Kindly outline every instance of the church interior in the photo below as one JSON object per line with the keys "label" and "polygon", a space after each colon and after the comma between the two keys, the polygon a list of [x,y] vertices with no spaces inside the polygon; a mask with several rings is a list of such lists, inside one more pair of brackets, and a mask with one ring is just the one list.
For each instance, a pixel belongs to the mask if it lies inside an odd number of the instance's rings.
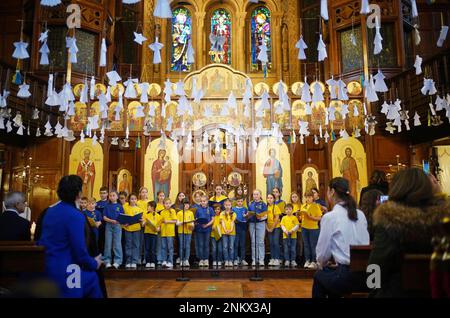
{"label": "church interior", "polygon": [[[277,201],[294,208],[293,196],[306,203],[310,193],[316,193],[315,201],[322,203],[323,218],[333,209],[329,195],[334,178],[345,178],[347,187],[346,195],[351,196],[360,208],[363,189],[372,184],[374,172],[382,173],[387,184],[394,182],[397,175],[415,168],[435,177],[446,197],[450,194],[450,39],[447,33],[450,20],[450,2],[445,0],[48,0],[1,0],[0,6],[0,197],[5,203],[9,192],[23,192],[27,202],[26,217],[32,225],[32,234],[43,213],[61,200],[59,186],[65,175],[78,175],[83,182],[80,196],[89,202],[103,200],[100,194],[103,190],[137,198],[146,190],[144,215],[150,200],[163,205],[167,197],[185,213],[179,194],[200,207],[203,196],[224,208],[228,199],[234,205],[241,197],[249,211],[257,189],[264,202],[271,196]],[[204,269],[195,255],[200,246],[192,236],[190,268],[175,264],[182,236],[176,233],[173,267],[151,269],[138,262],[137,270],[125,261],[118,269],[105,269],[102,274],[109,297],[311,297],[317,266],[306,267],[302,244],[296,241],[297,261],[283,267],[271,253],[274,244],[284,251],[281,235],[276,242],[268,231],[265,246],[266,264],[251,266],[253,234],[257,232],[255,220],[254,232],[248,231],[244,253],[250,267],[234,266],[213,269],[212,260]],[[1,285],[12,278],[5,273],[20,262],[20,271],[35,271],[44,266],[42,246],[15,243],[9,238],[0,244]],[[430,252],[404,263],[403,275],[418,275],[403,289],[424,291],[430,296],[428,277],[431,252],[449,250],[448,217],[442,245],[430,245]],[[350,249],[350,268],[360,266],[364,272],[371,249],[368,243],[369,248]],[[145,255],[143,226],[140,252]],[[366,297],[370,293],[358,291],[352,294]],[[191,281],[174,281],[181,275]],[[255,276],[264,282],[247,281]]]}

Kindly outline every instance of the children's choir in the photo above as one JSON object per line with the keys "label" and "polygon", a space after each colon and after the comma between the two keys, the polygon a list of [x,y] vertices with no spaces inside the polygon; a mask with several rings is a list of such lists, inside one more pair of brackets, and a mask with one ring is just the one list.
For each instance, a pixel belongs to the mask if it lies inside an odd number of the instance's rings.
{"label": "children's choir", "polygon": [[[210,198],[197,192],[192,205],[184,193],[179,192],[174,203],[161,190],[156,194],[157,202],[149,200],[148,189],[143,187],[136,193],[128,194],[124,192],[109,191],[105,186],[100,189],[100,200],[96,202],[95,198],[81,198],[80,208],[94,230],[98,245],[103,252],[103,258],[107,268],[123,266],[128,269],[137,269],[138,264],[150,269],[161,268],[171,269],[178,264],[185,267],[190,267],[192,239],[195,246],[195,254],[199,267],[209,267],[211,259],[214,267],[232,267],[249,265],[246,260],[246,241],[250,237],[251,265],[265,266],[265,240],[266,234],[269,244],[270,258],[267,265],[272,266],[297,267],[297,261],[305,259],[304,268],[317,268],[315,252],[320,229],[319,222],[326,209],[326,204],[318,198],[318,189],[304,194],[305,201],[302,205],[299,194],[295,192],[291,194],[289,203],[283,202],[281,190],[276,188],[263,200],[260,190],[253,190],[251,202],[247,200],[241,187],[235,188],[233,200],[227,197],[219,184],[214,190],[214,195]],[[177,245],[176,260],[174,254],[175,240]],[[128,224],[124,220],[134,220]]]}

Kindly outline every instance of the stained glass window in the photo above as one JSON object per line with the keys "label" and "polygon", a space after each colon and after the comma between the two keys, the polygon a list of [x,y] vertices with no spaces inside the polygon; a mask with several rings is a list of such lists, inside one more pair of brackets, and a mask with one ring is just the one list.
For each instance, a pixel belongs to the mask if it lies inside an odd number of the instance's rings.
{"label": "stained glass window", "polygon": [[211,61],[231,65],[231,34],[232,26],[230,14],[226,10],[222,9],[218,9],[213,12],[211,19],[211,33],[216,36],[224,36],[223,53],[221,54],[211,54]]}
{"label": "stained glass window", "polygon": [[271,36],[270,11],[265,7],[258,7],[253,11],[251,21],[251,71],[257,71],[262,70],[261,62],[257,58],[259,51],[259,46],[265,43],[267,47],[267,53],[269,61],[267,65],[269,70],[271,68],[271,64],[272,60],[271,55]]}
{"label": "stained glass window", "polygon": [[361,29],[359,27],[352,29],[348,29],[344,31],[339,32],[340,38],[341,62],[342,72],[345,73],[363,68],[363,59],[362,44]]}
{"label": "stained glass window", "polygon": [[172,21],[172,37],[171,39],[172,43],[171,66],[171,71],[182,72],[189,72],[191,69],[191,64],[188,64],[187,59],[187,53],[189,41],[191,37],[192,29],[192,21],[190,11],[184,7],[180,7],[173,10]]}

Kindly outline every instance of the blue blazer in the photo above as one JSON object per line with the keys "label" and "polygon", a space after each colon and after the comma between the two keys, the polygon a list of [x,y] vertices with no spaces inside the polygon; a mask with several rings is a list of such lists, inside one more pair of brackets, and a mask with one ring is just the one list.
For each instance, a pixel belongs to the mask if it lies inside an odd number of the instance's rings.
{"label": "blue blazer", "polygon": [[[85,238],[85,217],[75,206],[65,202],[60,202],[48,208],[42,223],[42,232],[40,240],[37,244],[45,246],[46,262],[46,271],[48,276],[59,286],[62,297],[102,297],[96,272],[97,264],[96,260],[89,255]],[[75,264],[79,266],[81,275],[79,287],[75,287],[71,284],[66,284],[69,276],[73,277],[73,271],[68,272],[68,265]]]}

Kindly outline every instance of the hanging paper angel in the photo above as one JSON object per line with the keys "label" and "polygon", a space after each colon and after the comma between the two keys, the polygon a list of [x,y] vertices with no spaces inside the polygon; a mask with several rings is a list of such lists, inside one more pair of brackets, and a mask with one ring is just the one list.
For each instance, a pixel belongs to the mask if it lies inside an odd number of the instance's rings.
{"label": "hanging paper angel", "polygon": [[411,0],[411,17],[413,18],[417,18],[418,16],[418,11],[417,7],[416,0]]}
{"label": "hanging paper angel", "polygon": [[312,82],[313,89],[312,103],[318,103],[324,100],[323,92],[322,87],[318,81],[317,81],[313,83]]}
{"label": "hanging paper angel", "polygon": [[0,107],[3,108],[7,106],[7,100],[10,94],[10,92],[5,89],[3,89],[3,94],[0,93]]}
{"label": "hanging paper angel", "polygon": [[384,80],[385,78],[384,74],[382,73],[381,69],[378,69],[378,73],[373,77],[375,79],[374,90],[377,92],[387,92],[388,90],[388,88]]}
{"label": "hanging paper angel", "polygon": [[304,40],[303,39],[303,35],[301,35],[299,40],[296,44],[295,47],[299,50],[298,55],[298,59],[301,60],[306,60],[305,48],[306,50],[308,47]]}
{"label": "hanging paper angel", "polygon": [[245,106],[250,105],[252,97],[253,97],[253,92],[252,83],[250,79],[246,79],[245,90],[242,101]]}
{"label": "hanging paper angel", "polygon": [[319,62],[324,61],[327,56],[326,46],[322,38],[322,34],[319,35],[319,40],[317,49],[318,53],[318,60]]}
{"label": "hanging paper angel", "polygon": [[423,59],[418,55],[416,55],[415,64],[414,62],[414,67],[416,71],[415,73],[416,75],[420,75],[422,72],[422,61]]}
{"label": "hanging paper angel", "polygon": [[27,50],[29,44],[25,42],[21,41],[17,42],[14,42],[14,45],[15,49],[13,53],[12,57],[17,59],[19,60],[24,59],[28,59],[29,57]]}
{"label": "hanging paper angel", "polygon": [[420,45],[421,41],[420,31],[419,30],[419,26],[416,24],[414,24],[414,43],[416,46]]}
{"label": "hanging paper angel", "polygon": [[381,27],[380,24],[378,17],[376,19],[376,25],[375,29],[376,29],[375,35],[373,43],[374,43],[374,55],[375,55],[379,54],[382,50],[383,49],[382,42],[383,39],[380,32]]}
{"label": "hanging paper angel", "polygon": [[442,98],[438,95],[436,98],[435,105],[435,109],[436,111],[440,111],[444,109],[445,107],[446,100]]}
{"label": "hanging paper angel", "polygon": [[371,74],[368,81],[367,78],[364,84],[365,88],[365,98],[370,102],[375,102],[379,100],[375,90],[375,86],[373,78],[373,74],[372,76]]}
{"label": "hanging paper angel", "polygon": [[179,96],[186,96],[186,93],[184,89],[184,84],[182,80],[179,80],[176,84],[175,88],[175,92],[174,93]]}
{"label": "hanging paper angel", "polygon": [[369,0],[362,0],[361,3],[361,7],[360,14],[365,15],[370,13],[371,12],[369,4]]}
{"label": "hanging paper angel", "polygon": [[94,100],[95,98],[95,76],[92,76],[90,81],[89,94],[91,100]]}
{"label": "hanging paper angel", "polygon": [[134,42],[139,43],[137,44],[141,45],[148,39],[141,34],[142,33],[133,32],[134,34]]}
{"label": "hanging paper angel", "polygon": [[349,112],[348,108],[348,104],[344,103],[345,104],[342,104],[340,111],[341,114],[343,119],[346,119],[347,115]]}
{"label": "hanging paper angel", "polygon": [[308,103],[312,101],[310,90],[310,86],[307,82],[306,76],[305,79],[304,84],[302,88],[301,100],[306,103]]}
{"label": "hanging paper angel", "polygon": [[41,0],[41,2],[40,2],[42,6],[48,6],[53,7],[58,5],[61,4],[61,0]]}
{"label": "hanging paper angel", "polygon": [[268,55],[267,53],[268,49],[266,44],[264,40],[263,40],[261,45],[259,47],[259,52],[257,56],[257,58],[262,64],[264,73],[264,77],[268,76],[267,75],[267,71]]}
{"label": "hanging paper angel", "polygon": [[68,48],[68,52],[70,53],[70,62],[74,64],[78,63],[77,62],[77,54],[79,50],[76,44],[76,38],[74,37],[66,37],[66,48]]}
{"label": "hanging paper angel", "polygon": [[305,103],[305,115],[312,115],[312,108],[310,103]]}
{"label": "hanging paper angel", "polygon": [[32,114],[32,119],[34,120],[39,119],[39,110],[38,108],[34,108]]}
{"label": "hanging paper angel", "polygon": [[102,38],[101,46],[100,51],[100,57],[99,66],[101,67],[105,67],[107,63],[107,52],[106,39],[104,38]]}
{"label": "hanging paper angel", "polygon": [[24,82],[23,84],[19,86],[19,90],[17,94],[18,97],[23,98],[27,98],[31,96],[31,94],[29,90],[30,86]]}
{"label": "hanging paper angel", "polygon": [[339,86],[338,88],[338,83],[335,79],[334,81],[333,75],[331,78],[326,81],[327,86],[328,84],[328,89],[330,93],[330,99],[334,100],[337,99],[337,93]]}
{"label": "hanging paper angel", "polygon": [[336,110],[333,103],[330,103],[329,107],[328,108],[328,120],[331,121],[335,121],[336,119],[335,114]]}
{"label": "hanging paper angel", "polygon": [[299,120],[299,135],[304,136],[308,136],[310,135],[309,128],[309,122],[305,121]]}
{"label": "hanging paper angel", "polygon": [[133,79],[130,77],[124,84],[126,87],[125,94],[124,92],[124,97],[128,99],[133,99],[137,98],[137,93],[135,87],[135,83],[138,83],[138,79]]}
{"label": "hanging paper angel", "polygon": [[342,79],[339,79],[338,84],[338,99],[344,101],[350,100],[347,94],[347,86]]}
{"label": "hanging paper angel", "polygon": [[387,115],[387,114],[389,110],[389,106],[385,100],[382,105],[381,110],[380,112],[386,115]]}
{"label": "hanging paper angel", "polygon": [[39,51],[39,53],[41,53],[40,61],[40,65],[49,65],[49,55],[50,51],[48,46],[47,43],[47,39],[45,39]]}
{"label": "hanging paper angel", "polygon": [[339,135],[340,133],[340,137],[344,139],[344,140],[349,138],[350,137],[348,133],[345,128],[341,130],[340,129]]}
{"label": "hanging paper angel", "polygon": [[448,32],[449,27],[442,24],[441,29],[437,43],[437,47],[442,47],[444,42],[446,39]]}
{"label": "hanging paper angel", "polygon": [[419,114],[418,114],[416,110],[414,117],[413,116],[414,120],[414,126],[421,126],[421,123]]}
{"label": "hanging paper angel", "polygon": [[155,40],[155,42],[149,45],[149,47],[153,52],[153,64],[160,64],[161,62],[161,50],[164,46],[162,43],[158,42],[158,37],[156,37]]}
{"label": "hanging paper angel", "polygon": [[120,82],[122,79],[117,72],[113,70],[107,73],[106,74],[108,78],[109,82],[109,86],[116,86],[117,82]]}
{"label": "hanging paper angel", "polygon": [[171,101],[171,96],[173,93],[171,80],[167,79],[164,84],[165,84],[164,91],[163,89],[164,95],[165,93],[164,99],[166,103],[170,103]]}
{"label": "hanging paper angel", "polygon": [[328,7],[327,0],[321,0],[320,12],[321,16],[324,20],[328,20],[329,19],[328,12]]}
{"label": "hanging paper angel", "polygon": [[145,83],[141,83],[138,85],[141,91],[140,102],[143,103],[147,103],[149,102],[148,97],[148,92],[150,85],[148,82],[143,82]]}
{"label": "hanging paper angel", "polygon": [[230,94],[229,94],[226,106],[228,108],[233,112],[233,115],[236,112],[237,108],[237,103],[236,98],[233,92],[234,91],[230,91]]}
{"label": "hanging paper angel", "polygon": [[6,130],[8,134],[9,133],[13,130],[11,121],[9,120],[7,120],[6,126]]}
{"label": "hanging paper angel", "polygon": [[52,127],[52,126],[49,119],[48,119],[44,127],[45,129],[44,135],[47,136],[53,136]]}
{"label": "hanging paper angel", "polygon": [[157,0],[153,14],[155,17],[164,18],[168,18],[166,19],[172,18],[172,12],[170,6],[170,0]]}

